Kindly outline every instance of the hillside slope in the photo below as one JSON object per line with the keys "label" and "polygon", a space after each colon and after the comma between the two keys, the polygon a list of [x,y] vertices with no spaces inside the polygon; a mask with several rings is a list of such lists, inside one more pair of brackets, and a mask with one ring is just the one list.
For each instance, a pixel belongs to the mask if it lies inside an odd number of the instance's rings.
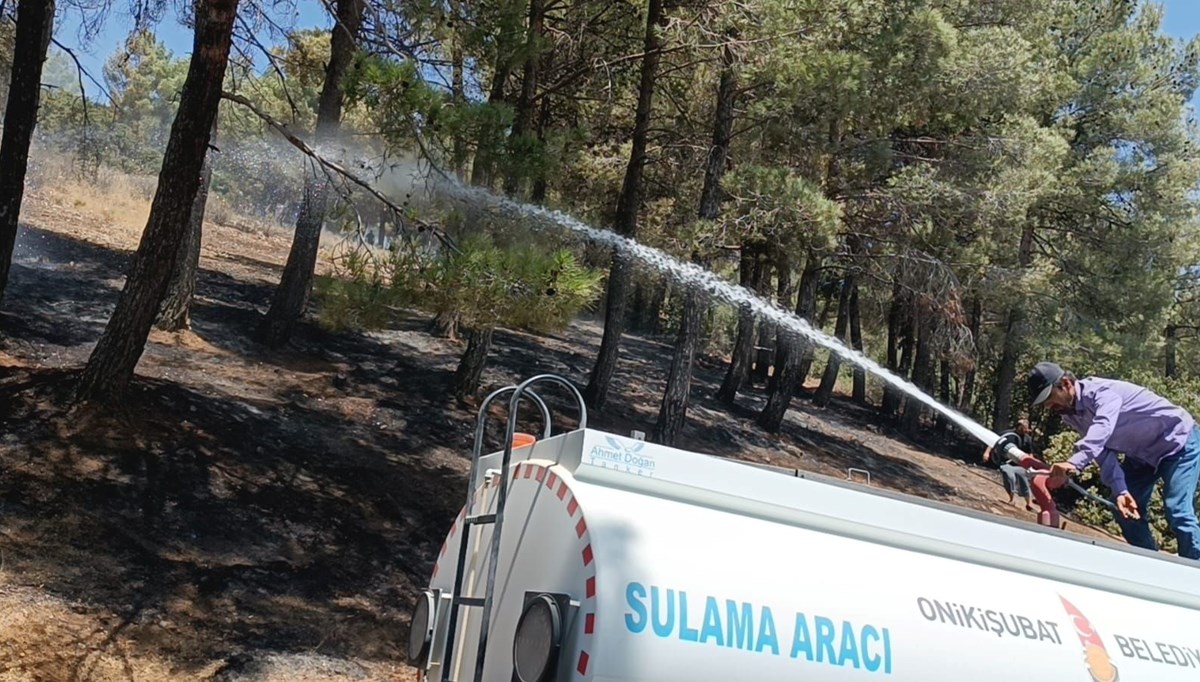
{"label": "hillside slope", "polygon": [[[404,679],[412,674],[403,666],[406,612],[463,497],[475,406],[457,406],[442,390],[462,348],[425,332],[426,319],[415,315],[383,333],[334,335],[306,324],[289,350],[269,353],[247,339],[287,256],[286,232],[207,224],[192,333],[153,335],[129,399],[110,415],[66,410],[69,372],[84,363],[117,298],[126,262],[140,235],[138,217],[114,216],[60,192],[43,189],[28,197],[8,296],[0,316],[0,419],[0,505],[0,643],[0,679],[239,679],[276,680]],[[759,434],[751,424],[762,390],[751,389],[732,414],[710,398],[722,378],[719,364],[707,360],[698,366],[694,407],[680,447],[844,477],[849,467],[868,469],[875,485],[1012,518],[1031,520],[1032,514],[1008,503],[996,472],[976,466],[981,448],[972,442],[940,455],[874,424],[872,411],[840,401],[823,411],[798,398],[780,437]],[[562,334],[544,337],[500,331],[485,383],[489,388],[548,371],[585,384],[602,331],[593,321],[578,321]],[[658,340],[628,338],[608,411],[591,416],[591,426],[619,433],[652,429],[671,348]],[[1071,523],[1068,530],[1103,537],[1103,533]]]}

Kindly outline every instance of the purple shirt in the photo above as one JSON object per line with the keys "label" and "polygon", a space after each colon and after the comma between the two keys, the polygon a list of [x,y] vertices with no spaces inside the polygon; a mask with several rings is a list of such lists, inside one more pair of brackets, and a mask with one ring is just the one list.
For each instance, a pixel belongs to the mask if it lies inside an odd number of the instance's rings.
{"label": "purple shirt", "polygon": [[1080,471],[1095,460],[1100,462],[1102,480],[1116,495],[1127,491],[1125,477],[1117,456],[1117,452],[1156,468],[1161,460],[1180,451],[1186,443],[1195,425],[1194,419],[1188,412],[1145,388],[1128,382],[1092,377],[1076,381],[1076,401],[1074,409],[1062,414],[1063,421],[1083,436],[1075,445],[1073,454],[1068,461]]}

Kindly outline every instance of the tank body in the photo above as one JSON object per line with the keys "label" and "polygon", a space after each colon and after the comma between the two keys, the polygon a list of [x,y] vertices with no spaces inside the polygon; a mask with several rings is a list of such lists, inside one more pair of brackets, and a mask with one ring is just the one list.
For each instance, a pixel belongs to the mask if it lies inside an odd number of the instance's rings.
{"label": "tank body", "polygon": [[[494,510],[500,475],[510,483],[499,550],[483,680],[512,681],[514,633],[529,596],[547,592],[565,599],[557,661],[549,680],[660,681],[792,680],[827,681],[887,679],[909,682],[1008,681],[1015,675],[1041,681],[1200,680],[1200,564],[981,514],[793,471],[778,471],[588,430],[572,432],[515,451],[508,472],[498,472],[499,453],[482,458],[474,513]],[[434,642],[425,679],[472,680],[481,622],[479,608],[460,607],[452,658],[444,661],[448,609],[462,532],[470,533],[462,594],[482,597],[492,526],[464,526],[461,513],[444,545],[429,586],[440,596]]]}

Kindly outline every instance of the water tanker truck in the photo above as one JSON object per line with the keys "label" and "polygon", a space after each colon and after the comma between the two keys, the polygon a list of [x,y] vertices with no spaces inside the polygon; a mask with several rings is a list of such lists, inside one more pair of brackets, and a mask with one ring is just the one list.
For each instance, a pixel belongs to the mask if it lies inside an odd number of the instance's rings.
{"label": "water tanker truck", "polygon": [[[584,403],[570,382],[544,374],[492,393],[479,409],[467,502],[449,529],[429,581],[413,610],[407,653],[424,681],[615,682],[788,681],[1009,682],[1014,679],[1061,682],[1195,682],[1200,679],[1200,570],[1196,562],[955,507],[852,482],[702,455],[587,428]],[[549,409],[533,387],[538,383],[562,386],[576,399],[580,414],[577,429],[551,436]],[[509,397],[504,449],[482,455],[484,424],[491,402]],[[538,438],[516,432],[517,406],[535,404],[545,421]]]}

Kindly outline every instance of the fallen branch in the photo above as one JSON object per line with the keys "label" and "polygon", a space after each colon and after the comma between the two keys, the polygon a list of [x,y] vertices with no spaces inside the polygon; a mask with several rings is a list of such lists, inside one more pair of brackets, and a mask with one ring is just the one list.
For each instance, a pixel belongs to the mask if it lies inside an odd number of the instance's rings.
{"label": "fallen branch", "polygon": [[304,154],[325,168],[339,175],[364,189],[393,212],[401,223],[406,220],[416,225],[420,231],[429,231],[445,247],[457,252],[458,250],[452,239],[440,228],[431,223],[406,215],[403,209],[377,190],[369,183],[337,163],[322,157],[305,142],[289,130],[287,126],[267,113],[243,96],[225,91],[221,97],[243,106],[273,128],[287,141]]}

